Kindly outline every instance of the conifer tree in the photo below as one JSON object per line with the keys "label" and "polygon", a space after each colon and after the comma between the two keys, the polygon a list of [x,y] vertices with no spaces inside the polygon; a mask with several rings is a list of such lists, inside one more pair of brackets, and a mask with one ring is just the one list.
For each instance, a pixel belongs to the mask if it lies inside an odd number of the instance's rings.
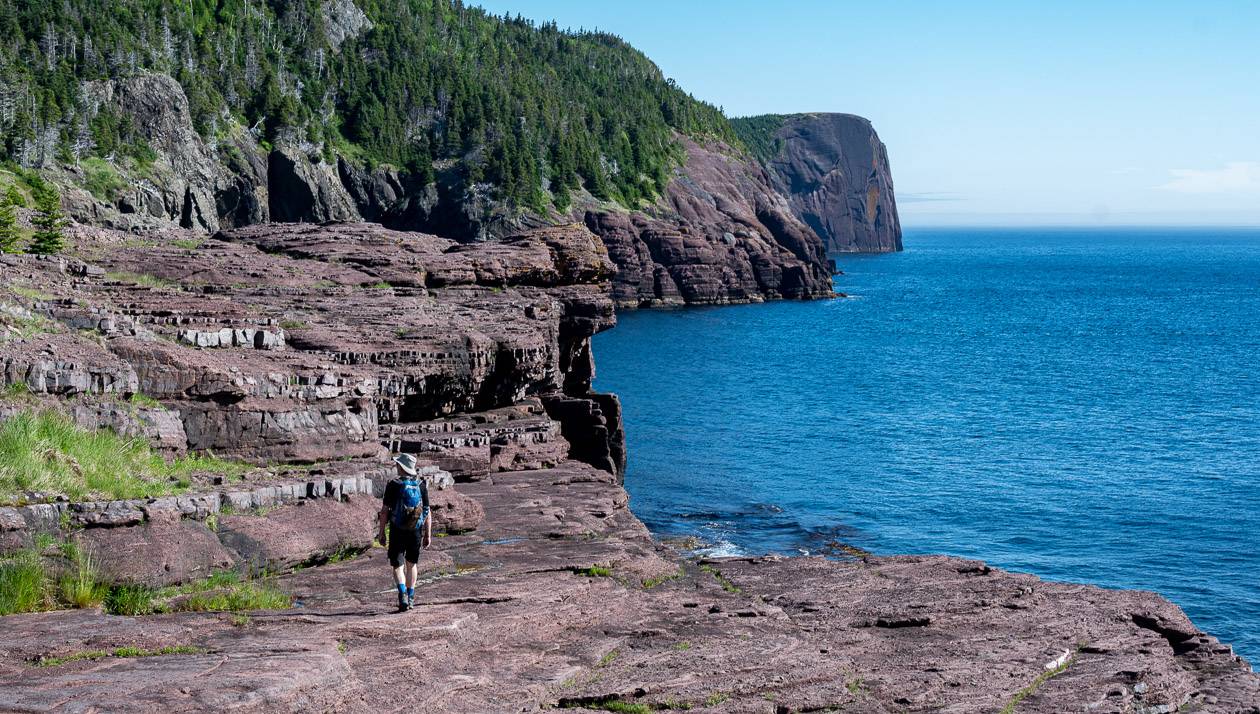
{"label": "conifer tree", "polygon": [[64,239],[62,230],[66,223],[60,204],[60,194],[54,186],[45,183],[38,188],[35,195],[35,208],[36,212],[31,221],[36,229],[27,252],[40,255],[53,255],[64,249]]}
{"label": "conifer tree", "polygon": [[27,206],[25,200],[21,193],[17,188],[16,184],[11,183],[8,187],[3,199],[13,206],[18,208]]}
{"label": "conifer tree", "polygon": [[16,253],[19,236],[17,222],[17,205],[14,201],[12,193],[6,193],[3,199],[0,199],[0,253]]}

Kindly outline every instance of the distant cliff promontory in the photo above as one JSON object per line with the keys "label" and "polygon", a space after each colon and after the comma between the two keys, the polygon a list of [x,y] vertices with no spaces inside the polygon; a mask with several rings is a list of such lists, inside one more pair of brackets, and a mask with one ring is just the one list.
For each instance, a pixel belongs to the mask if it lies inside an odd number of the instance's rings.
{"label": "distant cliff promontory", "polygon": [[855,115],[836,113],[809,113],[792,115],[766,115],[731,120],[741,139],[764,164],[776,189],[787,197],[796,216],[812,228],[824,242],[828,252],[893,252],[902,250],[901,233],[887,151],[869,120]]}

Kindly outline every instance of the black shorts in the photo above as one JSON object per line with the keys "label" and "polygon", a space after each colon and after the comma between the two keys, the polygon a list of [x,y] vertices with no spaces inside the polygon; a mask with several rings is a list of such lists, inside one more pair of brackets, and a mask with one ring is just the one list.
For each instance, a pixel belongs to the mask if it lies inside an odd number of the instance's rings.
{"label": "black shorts", "polygon": [[388,556],[392,567],[399,567],[402,563],[401,558],[405,555],[406,561],[410,563],[417,563],[419,559],[421,534],[415,530],[397,528],[391,525],[389,531]]}

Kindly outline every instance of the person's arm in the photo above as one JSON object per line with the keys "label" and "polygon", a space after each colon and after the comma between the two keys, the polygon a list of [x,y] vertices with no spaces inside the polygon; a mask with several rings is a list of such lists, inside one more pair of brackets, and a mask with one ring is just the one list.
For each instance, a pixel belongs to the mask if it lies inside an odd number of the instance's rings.
{"label": "person's arm", "polygon": [[425,529],[421,542],[421,546],[426,549],[431,545],[432,535],[432,523],[428,485],[427,480],[421,480],[421,491],[423,506],[424,525]]}
{"label": "person's arm", "polygon": [[387,535],[386,526],[389,517],[389,513],[392,503],[391,499],[393,482],[387,485],[382,501],[382,506],[378,513],[378,534],[377,539],[380,544],[385,545],[387,541]]}

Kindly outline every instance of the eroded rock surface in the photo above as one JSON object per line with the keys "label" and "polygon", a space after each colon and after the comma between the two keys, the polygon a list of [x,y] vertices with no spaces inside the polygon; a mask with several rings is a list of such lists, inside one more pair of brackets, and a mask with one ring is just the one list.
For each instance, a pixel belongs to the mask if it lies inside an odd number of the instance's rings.
{"label": "eroded rock surface", "polygon": [[[1176,607],[1154,595],[1048,582],[945,557],[866,558],[843,562],[814,558],[690,561],[654,542],[628,509],[626,495],[611,474],[577,462],[565,462],[552,469],[499,473],[454,487],[486,510],[477,532],[440,538],[426,555],[415,611],[393,614],[393,590],[383,552],[377,548],[352,561],[302,570],[279,581],[299,602],[288,611],[256,613],[243,623],[226,615],[186,614],[128,618],[83,611],[5,617],[0,659],[0,710],[189,711],[197,710],[374,712],[396,708],[398,688],[406,682],[409,709],[433,712],[518,712],[562,708],[603,711],[613,700],[646,708],[731,712],[997,712],[1018,699],[1019,712],[1260,711],[1260,679],[1224,645],[1198,631]],[[73,662],[53,667],[33,667],[36,658],[124,646],[154,649],[174,645],[204,648],[201,654]]]}

